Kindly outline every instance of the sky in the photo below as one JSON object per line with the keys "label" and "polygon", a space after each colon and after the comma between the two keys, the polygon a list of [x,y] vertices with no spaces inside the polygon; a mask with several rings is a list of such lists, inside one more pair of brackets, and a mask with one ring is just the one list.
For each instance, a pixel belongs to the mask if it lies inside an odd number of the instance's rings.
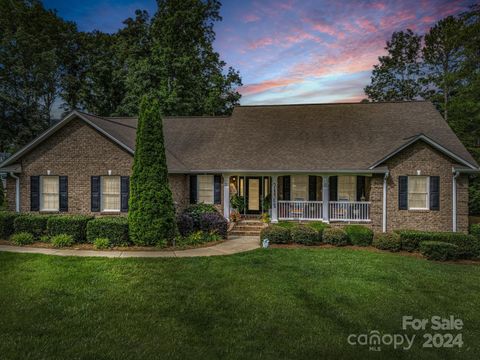
{"label": "sky", "polygon": [[[240,90],[242,95],[241,104],[278,104],[344,102],[357,102],[364,98],[363,88],[369,83],[372,68],[379,56],[384,55],[386,42],[393,32],[409,28],[423,35],[439,19],[467,10],[476,1],[468,0],[414,0],[394,1],[382,0],[360,1],[294,0],[223,0],[221,12],[223,20],[215,25],[216,36],[215,47],[227,65],[239,70],[244,84]],[[124,19],[134,16],[135,9],[146,9],[152,16],[156,8],[155,0],[44,0],[46,8],[55,9],[62,18],[76,22],[81,31],[100,30],[106,32],[114,32],[120,28]]]}

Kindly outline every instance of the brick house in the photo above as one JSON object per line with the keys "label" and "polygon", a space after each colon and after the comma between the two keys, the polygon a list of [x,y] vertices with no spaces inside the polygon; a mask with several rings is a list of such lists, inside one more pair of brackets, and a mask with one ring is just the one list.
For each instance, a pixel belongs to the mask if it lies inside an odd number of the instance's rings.
{"label": "brick house", "polygon": [[[231,212],[231,200],[234,196],[243,214],[254,216],[269,211],[273,223],[282,220],[321,221],[338,224],[359,223],[369,225],[376,231],[390,231],[403,228],[442,231],[468,231],[468,174],[479,173],[479,166],[430,102],[377,103],[246,106],[236,107],[230,117],[168,117],[164,119],[164,132],[170,183],[177,209],[199,202],[212,203],[228,218]],[[0,171],[7,173],[7,202],[11,210],[25,212],[107,214],[125,214],[128,210],[129,179],[133,162],[137,118],[101,117],[75,111],[41,135],[1,164]]]}

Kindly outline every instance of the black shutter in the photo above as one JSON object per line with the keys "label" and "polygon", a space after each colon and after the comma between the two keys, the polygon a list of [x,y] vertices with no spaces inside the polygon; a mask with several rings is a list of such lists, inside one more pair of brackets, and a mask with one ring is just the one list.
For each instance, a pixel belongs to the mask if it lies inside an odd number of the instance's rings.
{"label": "black shutter", "polygon": [[129,198],[129,188],[130,180],[129,176],[122,176],[121,179],[121,212],[128,212]]}
{"label": "black shutter", "polygon": [[92,176],[91,179],[91,211],[94,212],[99,212],[100,210],[100,176]]}
{"label": "black shutter", "polygon": [[365,197],[365,176],[357,176],[356,179],[356,183],[357,201],[361,201],[362,196]]}
{"label": "black shutter", "polygon": [[31,211],[39,211],[40,205],[40,177],[38,176],[31,176],[30,178],[31,182],[30,187]]}
{"label": "black shutter", "polygon": [[219,175],[214,175],[214,204],[221,204],[221,176]]}
{"label": "black shutter", "polygon": [[59,211],[64,212],[68,212],[68,177],[66,176],[59,176]]}
{"label": "black shutter", "polygon": [[289,201],[290,199],[290,184],[291,180],[290,176],[284,176],[283,179],[283,200]]}
{"label": "black shutter", "polygon": [[197,202],[197,176],[195,175],[190,175],[190,204],[196,204]]}
{"label": "black shutter", "polygon": [[430,210],[438,211],[439,209],[439,180],[440,180],[439,176],[431,176],[430,179]]}
{"label": "black shutter", "polygon": [[316,201],[317,199],[317,177],[315,176],[309,176],[309,201]]}
{"label": "black shutter", "polygon": [[399,191],[398,198],[399,196],[398,202],[399,210],[407,210],[408,208],[408,176],[399,176]]}
{"label": "black shutter", "polygon": [[330,176],[329,179],[329,201],[337,201],[338,197],[338,176]]}

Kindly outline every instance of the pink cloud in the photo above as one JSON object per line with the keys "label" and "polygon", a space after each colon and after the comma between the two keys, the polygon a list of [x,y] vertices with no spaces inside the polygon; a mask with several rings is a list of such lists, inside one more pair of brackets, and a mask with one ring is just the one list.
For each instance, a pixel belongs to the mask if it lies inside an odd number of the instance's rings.
{"label": "pink cloud", "polygon": [[245,14],[247,15],[243,16],[243,21],[246,23],[254,22],[260,20],[260,17],[258,15],[254,14]]}
{"label": "pink cloud", "polygon": [[264,47],[274,44],[274,39],[270,37],[264,37],[251,42],[248,44],[248,48],[252,50],[253,50]]}
{"label": "pink cloud", "polygon": [[301,81],[300,79],[288,78],[277,78],[279,79],[274,79],[263,81],[264,82],[255,83],[243,86],[238,91],[243,95],[250,95],[264,92],[272,89],[285,87],[289,85],[297,83]]}
{"label": "pink cloud", "polygon": [[377,27],[370,21],[367,19],[363,18],[356,21],[356,24],[363,30],[373,33],[377,31]]}

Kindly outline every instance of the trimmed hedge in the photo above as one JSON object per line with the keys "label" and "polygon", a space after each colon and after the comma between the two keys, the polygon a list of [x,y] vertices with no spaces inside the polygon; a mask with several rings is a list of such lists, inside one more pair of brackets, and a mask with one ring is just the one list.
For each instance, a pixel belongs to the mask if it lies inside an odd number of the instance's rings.
{"label": "trimmed hedge", "polygon": [[386,250],[394,252],[401,250],[401,239],[398,233],[393,232],[391,233],[375,233],[372,245],[379,249]]}
{"label": "trimmed hedge", "polygon": [[398,232],[401,238],[402,245],[402,249],[409,251],[418,250],[420,242],[426,241],[447,242],[458,246],[458,258],[473,258],[480,257],[480,238],[468,234],[452,232],[432,232],[408,230],[400,230]]}
{"label": "trimmed hedge", "polygon": [[284,227],[277,225],[272,225],[265,228],[261,231],[260,241],[264,241],[263,240],[268,238],[271,244],[286,244],[291,242],[290,230]]}
{"label": "trimmed hedge", "polygon": [[34,237],[31,233],[25,232],[22,232],[12,235],[10,239],[13,244],[21,246],[24,245],[31,244],[35,241]]}
{"label": "trimmed hedge", "polygon": [[194,224],[194,229],[199,229],[200,227],[200,219],[201,215],[209,213],[215,213],[219,214],[217,210],[214,205],[202,203],[198,203],[200,204],[193,204],[187,207],[183,212],[183,214],[189,215],[193,220]]}
{"label": "trimmed hedge", "polygon": [[294,227],[290,230],[291,240],[294,243],[302,244],[307,245],[313,245],[320,242],[320,237],[319,239],[318,231],[313,228],[308,226],[299,225]]}
{"label": "trimmed hedge", "polygon": [[344,229],[347,234],[351,244],[359,246],[370,246],[372,243],[374,234],[371,229],[365,226],[361,225],[347,225]]}
{"label": "trimmed hedge", "polygon": [[0,238],[6,239],[11,235],[14,233],[14,221],[19,215],[18,213],[5,211],[0,211]]}
{"label": "trimmed hedge", "polygon": [[475,236],[475,237],[480,239],[480,223],[476,223],[478,224],[472,224],[470,227],[469,231],[471,235]]}
{"label": "trimmed hedge", "polygon": [[194,232],[194,221],[191,215],[185,213],[181,213],[177,218],[177,225],[181,236],[185,237],[189,235]]}
{"label": "trimmed hedge", "polygon": [[17,217],[14,221],[14,233],[26,232],[30,233],[37,239],[46,234],[47,230],[47,223],[48,219],[53,216],[44,215],[30,214],[25,214]]}
{"label": "trimmed hedge", "polygon": [[53,216],[48,219],[47,224],[47,232],[49,236],[54,236],[58,235],[63,234],[71,235],[75,243],[86,242],[86,231],[88,222],[94,218],[92,216],[78,215],[67,215],[65,216]]}
{"label": "trimmed hedge", "polygon": [[200,215],[199,220],[199,229],[205,233],[208,234],[214,233],[219,235],[224,240],[227,236],[228,222],[220,213],[216,212],[214,213],[205,213]]}
{"label": "trimmed hedge", "polygon": [[51,239],[51,244],[55,247],[57,248],[66,247],[72,246],[74,242],[74,238],[72,235],[66,234],[60,234],[53,236]]}
{"label": "trimmed hedge", "polygon": [[112,246],[123,246],[129,244],[129,234],[128,219],[125,217],[100,217],[92,220],[87,223],[87,229],[86,236],[87,242],[92,243],[98,238],[105,238],[109,239]]}
{"label": "trimmed hedge", "polygon": [[459,249],[457,245],[450,243],[438,241],[422,241],[419,246],[421,252],[427,259],[432,260],[443,261],[456,259],[458,255],[458,251]]}
{"label": "trimmed hedge", "polygon": [[349,241],[347,234],[344,229],[340,228],[336,228],[332,227],[333,228],[326,228],[323,232],[323,242],[337,246],[343,246],[348,245]]}

